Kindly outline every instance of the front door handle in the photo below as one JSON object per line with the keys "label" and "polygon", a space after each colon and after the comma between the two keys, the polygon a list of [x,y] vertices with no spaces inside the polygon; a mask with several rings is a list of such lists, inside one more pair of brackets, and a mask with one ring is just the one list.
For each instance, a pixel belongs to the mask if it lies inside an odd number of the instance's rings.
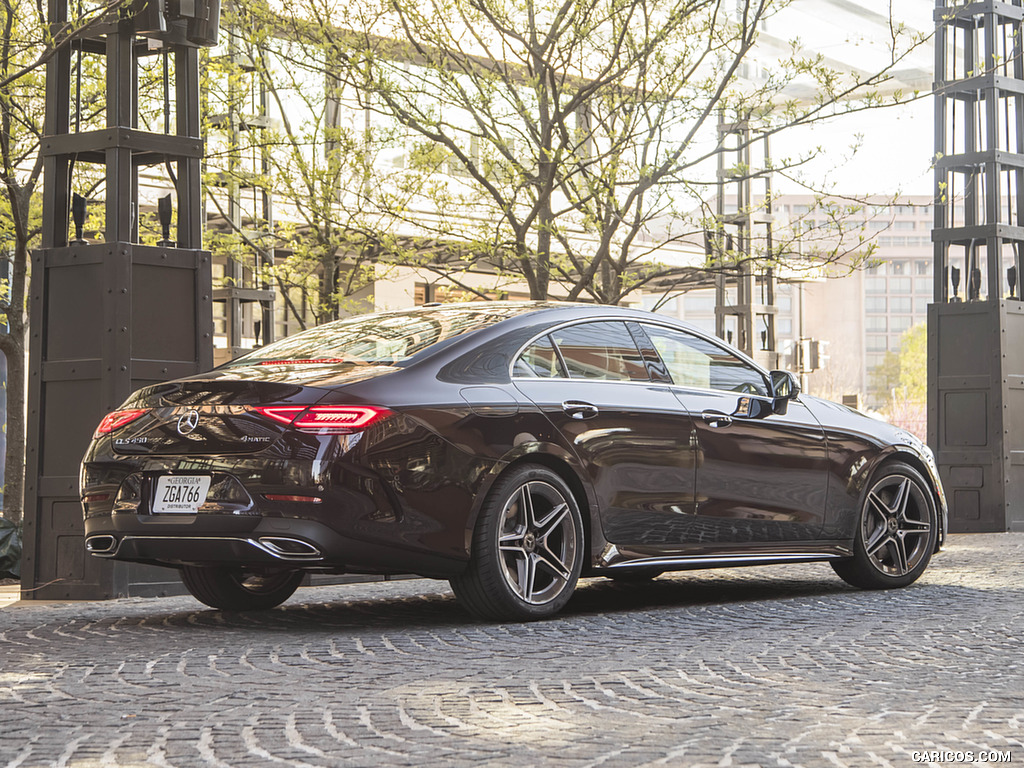
{"label": "front door handle", "polygon": [[598,407],[590,403],[583,401],[570,400],[562,402],[562,410],[571,418],[580,420],[592,418],[598,415],[599,411]]}
{"label": "front door handle", "polygon": [[734,420],[724,413],[713,411],[704,411],[701,415],[703,421],[713,428],[721,428],[730,426]]}

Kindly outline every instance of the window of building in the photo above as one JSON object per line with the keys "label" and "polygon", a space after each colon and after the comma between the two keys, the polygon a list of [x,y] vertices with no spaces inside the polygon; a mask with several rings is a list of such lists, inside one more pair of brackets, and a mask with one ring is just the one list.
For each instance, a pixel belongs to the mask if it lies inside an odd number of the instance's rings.
{"label": "window of building", "polygon": [[922,294],[931,294],[933,287],[933,279],[930,277],[918,277],[914,279],[915,289],[915,293]]}
{"label": "window of building", "polygon": [[912,278],[908,277],[894,277],[889,279],[889,292],[899,294],[908,294],[912,292]]}
{"label": "window of building", "polygon": [[900,315],[901,316],[890,316],[890,331],[894,333],[902,333],[909,329],[913,324],[913,317]]}
{"label": "window of building", "polygon": [[865,320],[865,327],[868,332],[887,332],[888,328],[887,318],[884,316],[868,316]]}
{"label": "window of building", "polygon": [[695,327],[709,334],[715,334],[716,330],[716,323],[714,317],[686,317],[686,322]]}
{"label": "window of building", "polygon": [[932,261],[929,259],[919,259],[914,262],[914,273],[917,275],[928,275],[932,274]]}
{"label": "window of building", "polygon": [[869,296],[865,298],[865,311],[868,313],[885,313],[888,307],[886,297]]}
{"label": "window of building", "polygon": [[896,230],[913,230],[915,227],[915,222],[911,220],[898,220],[893,223],[893,228]]}
{"label": "window of building", "polygon": [[683,299],[683,304],[686,315],[695,314],[714,313],[716,298],[712,295],[686,295]]}
{"label": "window of building", "polygon": [[666,300],[664,295],[658,294],[644,296],[641,301],[641,306],[646,310],[674,317],[678,315],[678,297],[673,297]]}
{"label": "window of building", "polygon": [[885,352],[888,348],[888,337],[884,335],[868,335],[866,338],[866,352]]}
{"label": "window of building", "polygon": [[877,367],[883,363],[885,358],[885,353],[874,353],[872,354],[866,354],[865,359],[866,365],[869,371]]}
{"label": "window of building", "polygon": [[887,290],[887,283],[885,277],[866,277],[864,284],[866,294],[884,294]]}
{"label": "window of building", "polygon": [[891,297],[889,301],[889,308],[892,313],[908,314],[912,312],[912,299],[908,297]]}
{"label": "window of building", "polygon": [[910,262],[906,259],[894,259],[890,261],[891,273],[893,275],[905,275],[910,273]]}
{"label": "window of building", "polygon": [[927,314],[927,309],[930,299],[922,297],[914,297],[914,314],[918,316],[922,316]]}

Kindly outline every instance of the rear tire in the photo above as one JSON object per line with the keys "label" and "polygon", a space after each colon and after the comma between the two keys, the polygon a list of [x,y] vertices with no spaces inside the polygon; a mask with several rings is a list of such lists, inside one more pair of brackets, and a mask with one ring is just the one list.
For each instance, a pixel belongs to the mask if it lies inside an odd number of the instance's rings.
{"label": "rear tire", "polygon": [[249,571],[241,568],[184,566],[181,571],[181,578],[189,592],[198,600],[208,606],[225,611],[250,611],[271,609],[285,601],[296,591],[305,574],[300,571],[271,571],[265,572]]}
{"label": "rear tire", "polygon": [[535,465],[520,465],[497,480],[484,501],[474,533],[471,557],[465,573],[449,581],[459,601],[474,615],[491,620],[526,621],[547,618],[562,609],[574,592],[584,560],[585,544],[581,515],[573,494],[561,477],[546,468]]}
{"label": "rear tire", "polygon": [[833,570],[847,583],[863,589],[886,589],[906,586],[917,580],[924,571],[935,548],[938,531],[937,507],[930,486],[914,468],[901,462],[893,462],[882,467],[872,479],[863,501],[856,532],[853,557],[831,562]]}

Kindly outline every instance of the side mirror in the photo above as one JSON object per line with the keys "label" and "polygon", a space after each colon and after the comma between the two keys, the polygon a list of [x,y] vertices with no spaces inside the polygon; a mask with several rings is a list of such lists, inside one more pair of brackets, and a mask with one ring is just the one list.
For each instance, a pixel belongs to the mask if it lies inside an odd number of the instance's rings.
{"label": "side mirror", "polygon": [[773,370],[770,374],[772,396],[774,400],[773,409],[776,414],[785,415],[789,401],[796,398],[801,392],[799,381],[791,372],[780,370]]}
{"label": "side mirror", "polygon": [[768,401],[761,397],[741,396],[737,402],[737,407],[731,416],[749,419],[759,419],[764,418],[774,412],[774,402]]}

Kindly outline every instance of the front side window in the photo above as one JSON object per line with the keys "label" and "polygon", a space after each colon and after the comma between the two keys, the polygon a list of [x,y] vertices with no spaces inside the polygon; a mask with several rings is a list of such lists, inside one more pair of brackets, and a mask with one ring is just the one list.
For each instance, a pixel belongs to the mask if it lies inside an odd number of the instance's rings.
{"label": "front side window", "polygon": [[564,361],[570,378],[619,381],[648,381],[649,377],[643,359],[625,324],[619,321],[597,321],[570,326],[556,330],[550,334]]}
{"label": "front side window", "polygon": [[675,384],[679,386],[755,394],[767,396],[768,390],[763,376],[759,371],[727,350],[705,339],[682,331],[656,326],[645,325],[644,328],[665,364]]}

